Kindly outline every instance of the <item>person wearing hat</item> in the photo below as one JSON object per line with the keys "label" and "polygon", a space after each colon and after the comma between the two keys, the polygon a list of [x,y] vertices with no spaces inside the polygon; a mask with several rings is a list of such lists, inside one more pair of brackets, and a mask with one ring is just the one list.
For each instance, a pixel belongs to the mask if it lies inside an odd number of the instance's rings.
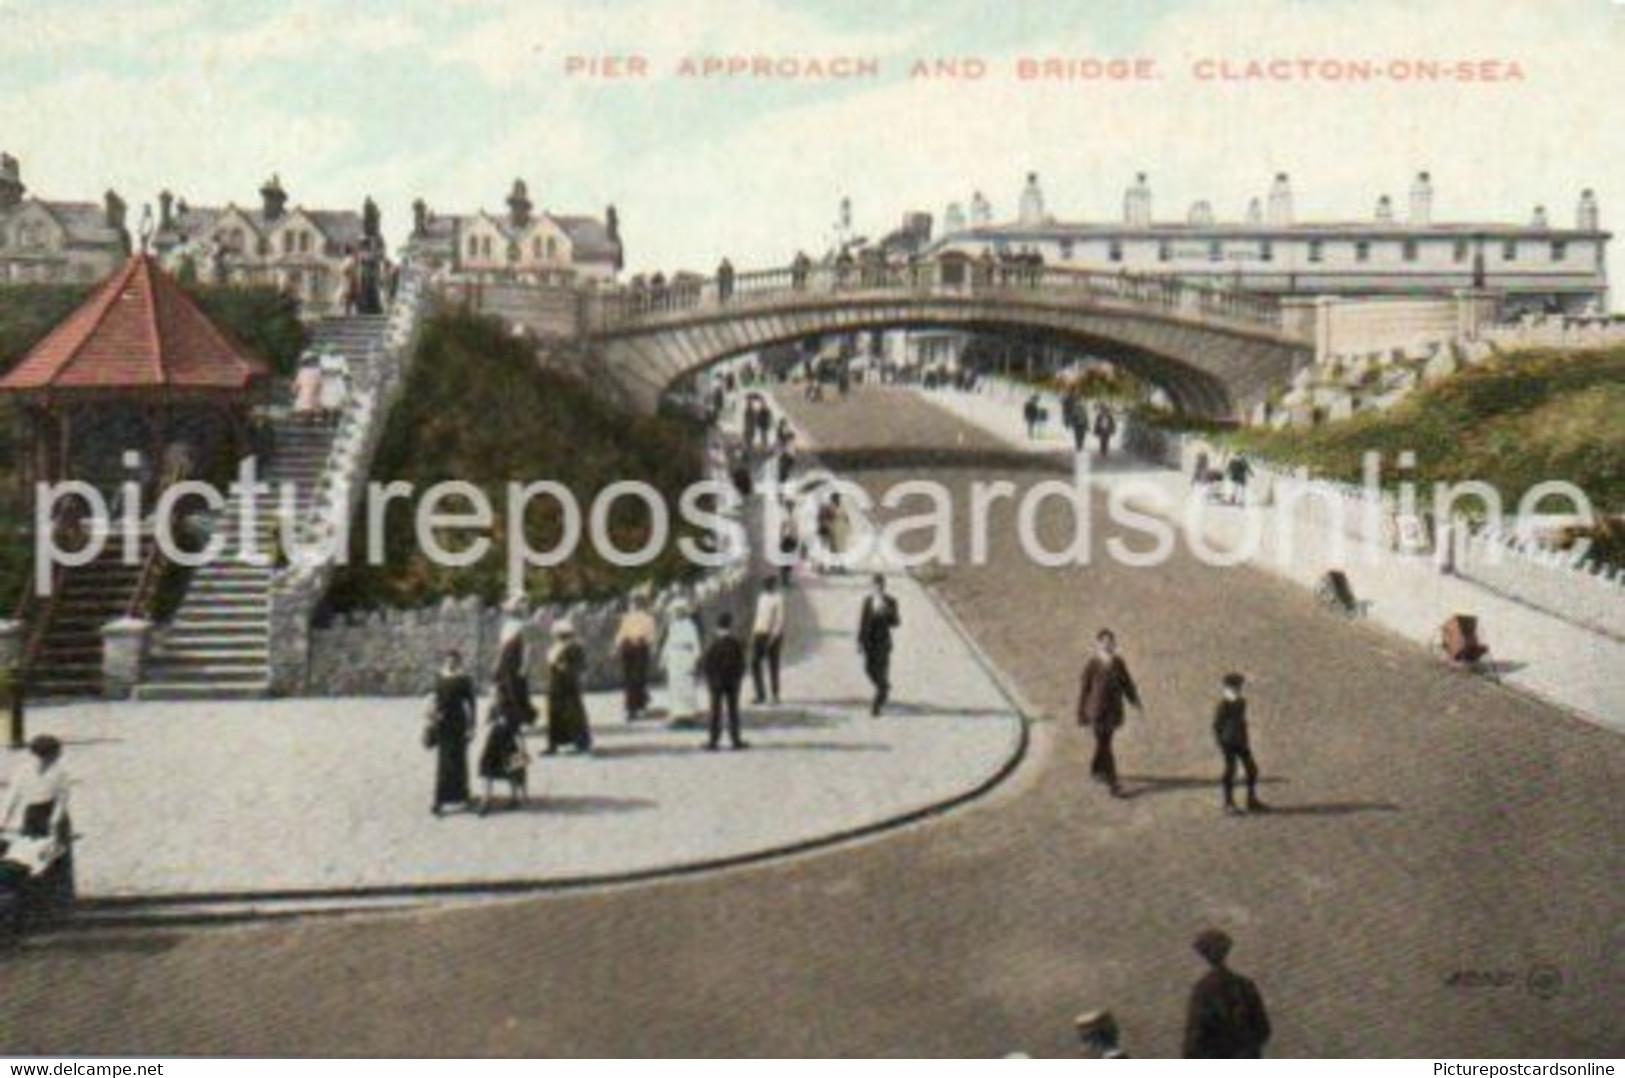
{"label": "person wearing hat", "polygon": [[1194,987],[1189,1000],[1183,1050],[1184,1058],[1261,1058],[1272,1031],[1262,996],[1254,981],[1231,970],[1226,962],[1233,943],[1227,934],[1217,929],[1206,929],[1196,937],[1194,948],[1208,963],[1210,968]]}
{"label": "person wearing hat", "polygon": [[545,754],[555,755],[560,747],[567,744],[583,754],[591,751],[592,739],[589,720],[584,701],[582,684],[586,666],[586,653],[576,638],[573,623],[567,618],[555,623],[552,630],[554,641],[548,653],[548,743]]}
{"label": "person wearing hat", "polygon": [[1137,687],[1125,661],[1118,653],[1115,635],[1110,629],[1101,629],[1096,638],[1096,653],[1087,661],[1082,675],[1077,717],[1080,725],[1091,728],[1097,742],[1091,765],[1091,775],[1097,781],[1105,783],[1113,796],[1122,797],[1112,743],[1116,732],[1124,723],[1126,702],[1144,714]]}
{"label": "person wearing hat", "polygon": [[625,710],[627,719],[633,721],[643,717],[650,704],[648,685],[656,631],[656,624],[643,594],[634,594],[629,600],[628,606],[619,623],[615,644],[622,666]]}
{"label": "person wearing hat", "polygon": [[60,762],[63,749],[60,739],[49,735],[37,735],[28,742],[29,756],[23,759],[13,771],[3,809],[0,813],[0,831],[12,831],[26,838],[65,840],[71,829],[68,816],[69,777]]}
{"label": "person wearing hat", "polygon": [[710,697],[710,717],[708,750],[714,751],[719,748],[722,732],[723,712],[726,708],[730,740],[734,749],[744,749],[749,747],[742,737],[739,700],[746,670],[746,656],[743,644],[733,633],[732,615],[724,611],[716,617],[716,633],[703,655],[702,666]]}
{"label": "person wearing hat", "polygon": [[497,707],[517,725],[522,727],[532,725],[538,716],[532,700],[527,672],[529,661],[525,630],[526,624],[526,610],[523,598],[516,598],[507,604],[500,634],[498,660],[493,679]]}
{"label": "person wearing hat", "polygon": [[436,778],[431,812],[437,817],[450,805],[468,805],[470,798],[468,752],[477,724],[476,692],[472,677],[466,672],[460,650],[452,649],[446,653],[433,690],[427,744],[436,751]]}
{"label": "person wearing hat", "polygon": [[1245,774],[1247,811],[1266,811],[1267,807],[1257,796],[1258,769],[1250,748],[1247,714],[1247,702],[1243,694],[1245,679],[1243,674],[1232,672],[1222,678],[1222,696],[1216,707],[1213,723],[1214,735],[1223,757],[1224,767],[1222,781],[1224,813],[1231,815],[1241,814],[1234,801],[1234,787],[1238,763]]}
{"label": "person wearing hat", "polygon": [[671,603],[668,614],[668,622],[661,650],[661,664],[666,676],[669,720],[673,725],[693,721],[699,714],[701,706],[698,691],[698,680],[702,652],[701,635],[688,601],[680,596]]}
{"label": "person wearing hat", "polygon": [[1109,1010],[1096,1010],[1079,1015],[1075,1021],[1075,1026],[1081,1045],[1090,1058],[1109,1059],[1128,1058],[1128,1054],[1121,1046],[1121,1035],[1117,1021]]}

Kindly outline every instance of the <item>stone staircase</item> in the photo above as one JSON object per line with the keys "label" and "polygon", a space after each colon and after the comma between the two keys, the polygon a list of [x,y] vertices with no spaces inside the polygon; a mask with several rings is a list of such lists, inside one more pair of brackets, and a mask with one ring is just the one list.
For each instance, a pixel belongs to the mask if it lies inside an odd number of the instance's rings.
{"label": "stone staircase", "polygon": [[[234,492],[215,526],[225,543],[221,557],[194,572],[180,607],[155,641],[146,676],[135,692],[139,699],[156,700],[253,698],[266,695],[270,686],[270,600],[273,571],[269,564],[255,565],[247,559],[242,524],[242,492]],[[263,556],[274,550],[287,490],[293,490],[291,505],[295,520],[301,529],[309,520],[324,477],[335,435],[333,428],[285,418],[274,423],[272,460],[261,472],[271,489],[256,495],[254,549]],[[349,362],[353,382],[365,378],[369,366],[384,348],[384,316],[350,316],[325,320],[314,330],[311,348],[343,354]]]}
{"label": "stone staircase", "polygon": [[150,533],[142,532],[139,560],[126,565],[125,544],[118,535],[111,536],[100,556],[85,565],[65,569],[57,597],[38,652],[27,676],[32,695],[51,698],[100,696],[102,691],[102,626],[125,615],[133,600],[152,541]]}

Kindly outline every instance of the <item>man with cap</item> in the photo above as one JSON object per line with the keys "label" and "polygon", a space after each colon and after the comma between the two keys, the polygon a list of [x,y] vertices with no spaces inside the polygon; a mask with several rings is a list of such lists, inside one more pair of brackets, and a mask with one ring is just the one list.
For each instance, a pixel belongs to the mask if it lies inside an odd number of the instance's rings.
{"label": "man with cap", "polygon": [[1109,629],[1101,629],[1096,638],[1096,652],[1087,662],[1082,675],[1077,715],[1079,725],[1088,727],[1094,732],[1096,747],[1091,764],[1091,775],[1097,781],[1104,782],[1114,797],[1122,797],[1112,744],[1117,729],[1122,726],[1125,716],[1125,701],[1144,714],[1137,688],[1126,663],[1117,651],[1115,634]]}
{"label": "man with cap", "polygon": [[1229,969],[1226,963],[1232,944],[1230,937],[1219,929],[1206,929],[1197,936],[1193,947],[1209,963],[1210,969],[1195,985],[1189,1000],[1183,1055],[1187,1058],[1260,1058],[1271,1035],[1271,1027],[1261,994],[1252,980]]}
{"label": "man with cap", "polygon": [[1250,749],[1246,701],[1243,695],[1245,680],[1243,674],[1232,672],[1222,678],[1222,697],[1216,708],[1213,723],[1214,734],[1224,761],[1222,781],[1224,812],[1230,815],[1241,814],[1234,800],[1234,787],[1238,763],[1244,771],[1247,791],[1246,808],[1252,812],[1267,811],[1267,806],[1256,796],[1258,769]]}

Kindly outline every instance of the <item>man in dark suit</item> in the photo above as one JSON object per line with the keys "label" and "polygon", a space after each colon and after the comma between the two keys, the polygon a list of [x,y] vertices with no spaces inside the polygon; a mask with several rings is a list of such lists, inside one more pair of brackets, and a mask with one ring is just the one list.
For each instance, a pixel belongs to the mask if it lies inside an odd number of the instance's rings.
{"label": "man in dark suit", "polygon": [[1193,946],[1212,967],[1195,985],[1189,1000],[1183,1055],[1187,1058],[1261,1058],[1263,1050],[1271,1035],[1271,1026],[1261,994],[1252,980],[1229,969],[1225,962],[1233,943],[1226,933],[1215,929],[1208,929],[1199,934]]}
{"label": "man in dark suit", "polygon": [[871,714],[877,718],[889,698],[890,688],[890,661],[893,642],[892,633],[901,623],[896,599],[887,593],[885,577],[876,573],[873,578],[873,591],[864,599],[858,630],[858,648],[865,661],[865,671],[875,690]]}
{"label": "man in dark suit", "polygon": [[1098,407],[1094,423],[1094,432],[1098,439],[1101,458],[1105,459],[1109,457],[1110,443],[1117,430],[1117,421],[1108,405],[1102,403]]}
{"label": "man in dark suit", "polygon": [[1234,787],[1238,763],[1244,772],[1247,792],[1246,807],[1251,812],[1267,811],[1267,806],[1256,796],[1258,769],[1251,752],[1247,716],[1247,702],[1243,695],[1245,680],[1240,673],[1228,673],[1223,680],[1223,695],[1216,708],[1213,724],[1214,734],[1224,760],[1222,783],[1225,813],[1231,815],[1240,814],[1234,800]]}
{"label": "man in dark suit", "polygon": [[745,647],[732,631],[732,616],[725,612],[717,616],[717,634],[703,653],[701,665],[707,684],[710,702],[709,750],[718,750],[721,738],[724,706],[727,711],[729,737],[734,750],[749,748],[742,738],[739,701],[746,670]]}
{"label": "man in dark suit", "polygon": [[1102,629],[1096,637],[1096,652],[1087,662],[1083,672],[1077,714],[1079,724],[1091,728],[1097,741],[1090,774],[1098,781],[1104,782],[1113,796],[1122,797],[1112,745],[1113,737],[1125,718],[1125,701],[1144,714],[1137,688],[1125,661],[1117,653],[1115,636],[1110,629]]}

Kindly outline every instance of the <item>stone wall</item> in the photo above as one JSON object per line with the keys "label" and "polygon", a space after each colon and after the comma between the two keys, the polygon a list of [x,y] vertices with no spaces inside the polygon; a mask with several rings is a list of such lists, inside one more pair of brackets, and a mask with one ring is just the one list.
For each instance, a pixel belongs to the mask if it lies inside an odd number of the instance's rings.
{"label": "stone wall", "polygon": [[1458,541],[1454,556],[1455,574],[1512,599],[1625,642],[1625,571],[1588,564],[1576,565],[1569,553],[1551,550],[1487,530]]}
{"label": "stone wall", "polygon": [[[341,618],[333,625],[313,630],[307,692],[313,695],[413,696],[425,694],[431,689],[444,652],[455,647],[462,652],[482,691],[488,688],[496,663],[505,614],[473,598],[444,601],[439,607],[420,610],[384,611]],[[588,658],[587,688],[598,690],[620,686],[620,669],[612,646],[625,601],[609,600],[544,606],[525,619],[533,689],[538,694],[545,690],[545,665],[541,660],[550,644],[552,626],[564,616],[571,619]],[[724,609],[742,623],[754,598],[754,584],[746,560],[716,571],[693,585],[675,585],[660,592],[651,606],[662,629],[669,623],[671,603],[680,595],[688,599],[708,628]]]}

